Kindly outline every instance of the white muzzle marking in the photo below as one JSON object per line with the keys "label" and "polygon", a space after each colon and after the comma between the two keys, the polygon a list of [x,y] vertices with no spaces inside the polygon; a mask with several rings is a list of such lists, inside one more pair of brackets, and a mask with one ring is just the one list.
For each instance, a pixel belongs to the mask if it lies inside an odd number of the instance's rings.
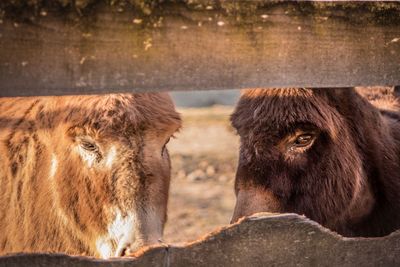
{"label": "white muzzle marking", "polygon": [[[96,246],[99,253],[102,258],[118,257],[122,255],[123,251],[133,244],[141,244],[145,245],[154,244],[161,238],[162,232],[161,220],[158,217],[154,211],[149,210],[141,224],[144,227],[138,227],[138,216],[134,213],[128,213],[128,215],[123,218],[121,210],[116,209],[115,213],[115,219],[108,225],[108,235],[100,237],[96,242]],[[138,228],[141,229],[139,234]]]}

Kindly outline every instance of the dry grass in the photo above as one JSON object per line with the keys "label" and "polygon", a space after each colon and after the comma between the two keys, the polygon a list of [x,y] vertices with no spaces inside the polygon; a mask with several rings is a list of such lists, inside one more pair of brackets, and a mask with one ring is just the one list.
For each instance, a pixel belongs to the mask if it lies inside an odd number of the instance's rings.
{"label": "dry grass", "polygon": [[192,240],[218,227],[229,223],[233,211],[235,200],[233,184],[238,152],[239,141],[229,123],[229,115],[233,109],[229,107],[216,106],[209,108],[185,109],[178,110],[182,113],[184,127],[169,144],[169,149],[172,162],[172,179],[169,206],[169,217],[164,234],[165,242],[179,242]]}

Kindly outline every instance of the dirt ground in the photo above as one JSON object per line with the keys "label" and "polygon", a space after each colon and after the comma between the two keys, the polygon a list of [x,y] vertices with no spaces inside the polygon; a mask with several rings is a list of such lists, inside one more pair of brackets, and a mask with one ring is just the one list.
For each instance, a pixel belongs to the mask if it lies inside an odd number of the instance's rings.
{"label": "dirt ground", "polygon": [[168,243],[176,243],[194,240],[220,226],[228,224],[232,215],[235,202],[233,185],[238,153],[239,139],[230,125],[229,116],[234,108],[231,107],[216,106],[208,108],[192,108],[178,109],[183,119],[183,127],[180,132],[176,134],[176,138],[171,140],[168,146],[172,164],[172,177],[169,202],[168,219],[164,233],[164,241]]}

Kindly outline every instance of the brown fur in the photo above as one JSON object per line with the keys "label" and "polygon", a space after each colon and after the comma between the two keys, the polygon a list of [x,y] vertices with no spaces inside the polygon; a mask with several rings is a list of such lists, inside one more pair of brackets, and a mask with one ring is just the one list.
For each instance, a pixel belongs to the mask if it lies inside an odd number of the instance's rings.
{"label": "brown fur", "polygon": [[[374,99],[372,104],[352,88],[332,89],[256,89],[244,91],[231,120],[241,139],[240,157],[236,178],[236,186],[237,202],[232,220],[234,221],[243,216],[262,211],[279,212],[291,212],[302,214],[345,236],[382,236],[400,228],[400,120],[399,105],[396,98],[388,93],[383,94],[370,88],[363,93],[366,97]],[[311,133],[316,138],[306,148],[295,146],[297,137],[305,133]]]}
{"label": "brown fur", "polygon": [[[103,256],[98,248],[99,238],[110,246],[110,256],[114,256],[121,242],[131,242],[122,245],[131,250],[155,241],[159,236],[165,221],[170,175],[170,166],[169,157],[165,145],[169,138],[180,126],[180,119],[169,96],[163,93],[152,94],[130,94],[95,96],[74,96],[31,98],[0,98],[0,167],[0,254],[19,252],[57,252]],[[109,233],[108,228],[117,215],[124,219],[131,213],[135,215],[134,232],[134,239],[117,240]],[[96,151],[92,151],[82,148],[85,142],[97,145]],[[122,228],[119,224],[114,229]]]}

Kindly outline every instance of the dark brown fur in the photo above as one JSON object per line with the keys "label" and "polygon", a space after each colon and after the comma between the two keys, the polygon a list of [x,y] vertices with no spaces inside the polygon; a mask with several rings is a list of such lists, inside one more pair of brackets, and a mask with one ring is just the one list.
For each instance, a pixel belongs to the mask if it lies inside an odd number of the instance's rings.
{"label": "dark brown fur", "polygon": [[[382,236],[400,228],[400,135],[399,106],[396,98],[392,96],[382,98],[374,97],[373,105],[352,88],[340,89],[256,89],[244,91],[231,119],[241,139],[240,156],[236,179],[237,202],[233,218],[233,222],[242,216],[261,211],[278,212],[291,212],[302,214],[345,236]],[[300,134],[308,132],[316,133],[314,142],[305,149],[294,146],[294,141]],[[364,95],[371,96],[375,92],[369,91]]]}
{"label": "dark brown fur", "polygon": [[[107,257],[120,255],[124,253],[123,249],[133,249],[157,241],[161,236],[166,217],[170,171],[169,157],[165,145],[169,138],[180,126],[180,119],[169,96],[163,93],[152,94],[131,94],[92,96],[74,96],[31,98],[0,98],[0,167],[0,254],[16,252],[57,252]],[[87,147],[88,142],[97,148]]]}

